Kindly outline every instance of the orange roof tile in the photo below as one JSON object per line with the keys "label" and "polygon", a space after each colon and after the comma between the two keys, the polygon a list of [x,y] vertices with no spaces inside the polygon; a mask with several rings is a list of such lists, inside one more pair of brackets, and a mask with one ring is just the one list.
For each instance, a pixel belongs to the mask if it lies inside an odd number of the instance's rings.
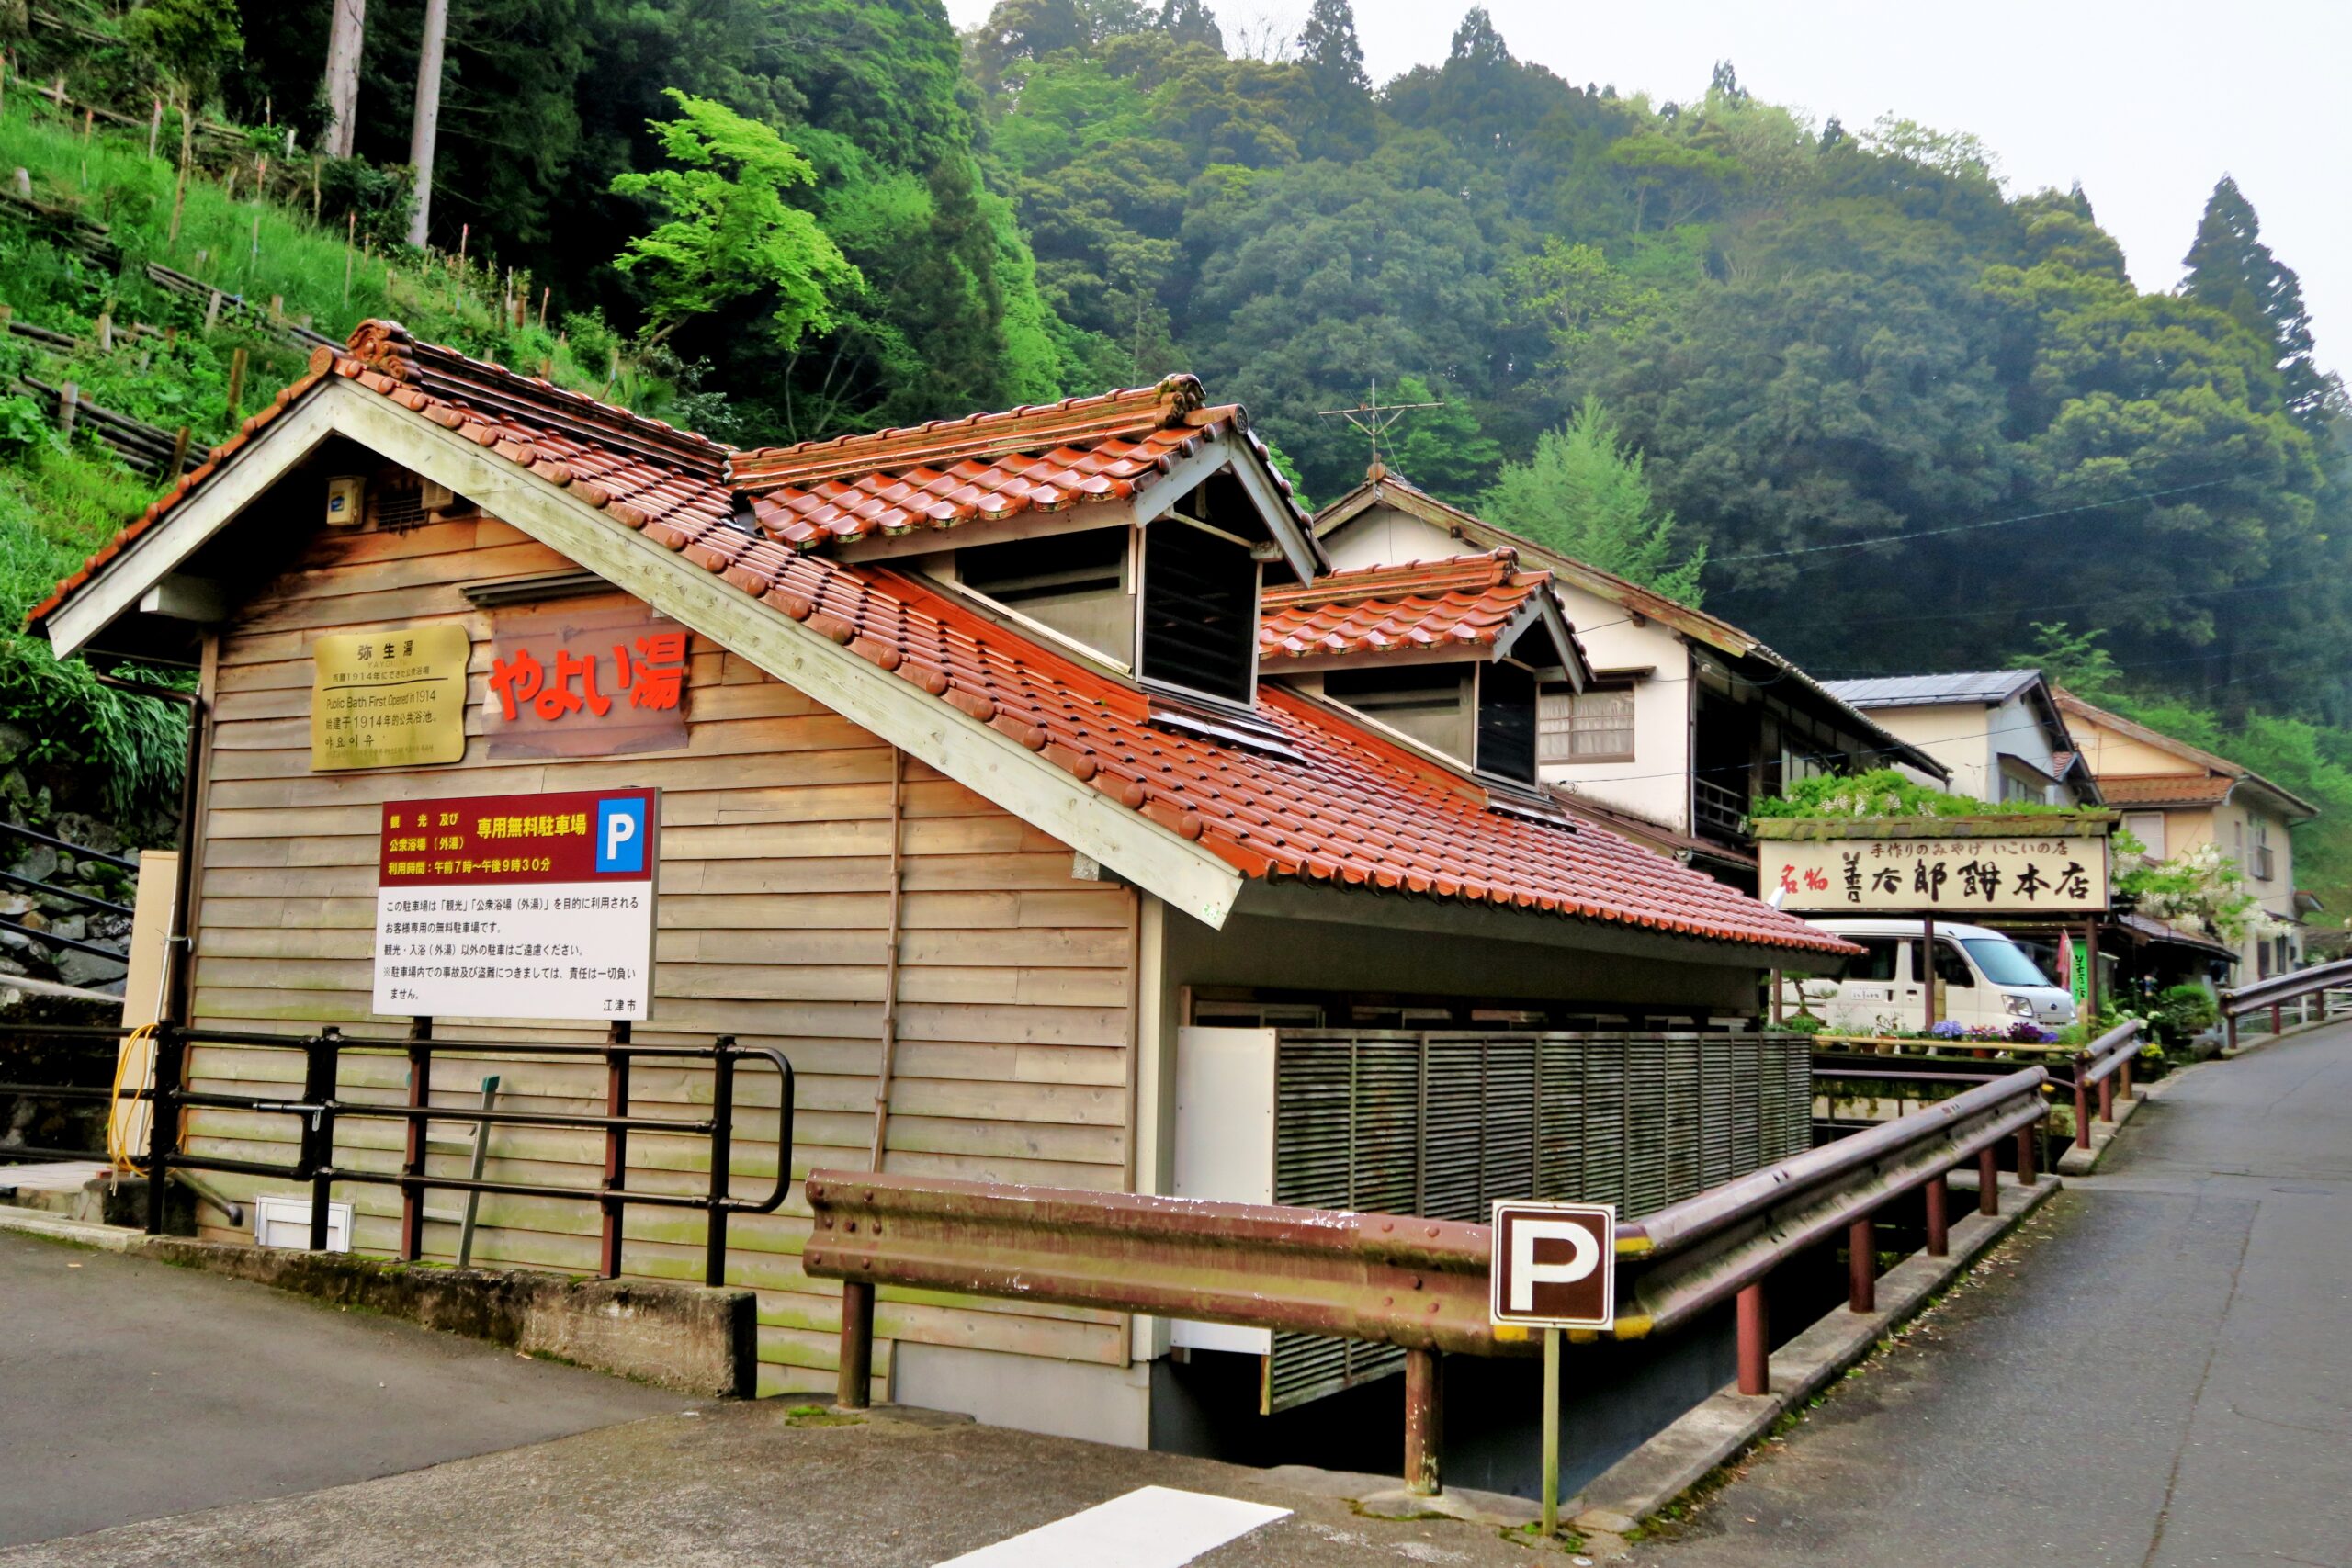
{"label": "orange roof tile", "polygon": [[1300,658],[1492,647],[1507,634],[1530,604],[1552,581],[1549,572],[1519,572],[1516,551],[1508,548],[1441,561],[1367,568],[1331,573],[1307,584],[1266,591],[1261,600],[1260,655],[1265,658]]}
{"label": "orange roof tile", "polygon": [[1238,405],[1209,407],[1197,378],[1177,374],[1157,385],[906,428],[732,454],[727,472],[735,488],[753,497],[752,511],[762,528],[797,549],[1035,513],[1054,513],[1090,502],[1128,499],[1199,449],[1211,432],[1239,435],[1258,445]]}
{"label": "orange roof tile", "polygon": [[2173,774],[2101,775],[2096,781],[2106,804],[2116,807],[2171,805],[2187,806],[2219,804],[2226,799],[2238,780],[2220,774]]}
{"label": "orange roof tile", "polygon": [[[332,373],[469,438],[871,662],[1018,740],[1043,759],[1256,878],[1293,878],[1527,908],[1706,940],[1843,954],[1849,944],[1613,834],[1490,809],[1480,786],[1296,694],[1262,687],[1259,710],[1291,754],[1226,743],[1154,721],[1150,698],[901,573],[808,555],[791,543],[741,527],[715,443],[409,339],[396,325],[368,323],[344,355],[322,349],[314,372],[248,424],[255,429]],[[200,483],[209,464],[153,507],[34,615],[39,621],[114,552]],[[1062,405],[1114,405],[1132,393]]]}

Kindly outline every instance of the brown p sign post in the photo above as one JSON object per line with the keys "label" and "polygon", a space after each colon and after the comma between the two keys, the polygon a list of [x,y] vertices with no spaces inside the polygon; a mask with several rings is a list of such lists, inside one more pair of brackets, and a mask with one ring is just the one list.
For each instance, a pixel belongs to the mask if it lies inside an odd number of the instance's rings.
{"label": "brown p sign post", "polygon": [[1490,1318],[1497,1326],[1544,1331],[1543,1530],[1546,1537],[1556,1533],[1558,1510],[1560,1337],[1562,1329],[1604,1331],[1613,1326],[1615,1294],[1615,1210],[1611,1205],[1498,1201],[1493,1207]]}

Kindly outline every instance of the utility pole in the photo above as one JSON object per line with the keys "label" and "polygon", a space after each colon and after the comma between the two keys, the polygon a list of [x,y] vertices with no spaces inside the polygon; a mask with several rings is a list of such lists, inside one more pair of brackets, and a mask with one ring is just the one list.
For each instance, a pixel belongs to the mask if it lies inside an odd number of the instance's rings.
{"label": "utility pole", "polygon": [[356,128],[358,75],[364,41],[365,0],[334,0],[325,77],[330,122],[322,150],[327,156],[346,158],[352,155]]}
{"label": "utility pole", "polygon": [[447,0],[426,0],[415,99],[410,159],[415,179],[407,242],[421,250],[427,243],[434,177],[438,110],[448,8]]}

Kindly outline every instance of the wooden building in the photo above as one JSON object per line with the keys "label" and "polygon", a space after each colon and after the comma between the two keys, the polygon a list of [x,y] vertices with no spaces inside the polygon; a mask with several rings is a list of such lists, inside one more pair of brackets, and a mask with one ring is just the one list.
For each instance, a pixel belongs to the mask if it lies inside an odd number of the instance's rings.
{"label": "wooden building", "polygon": [[[1529,1072],[1606,1069],[1625,1107],[1668,1104],[1668,1079],[1723,1104],[1702,1149],[1623,1154],[1596,1118],[1534,1134],[1579,1190],[1622,1180],[1634,1207],[1803,1146],[1783,1092],[1803,1061],[1755,1033],[1758,974],[1798,954],[1832,965],[1845,945],[1702,875],[1544,807],[1510,749],[1533,734],[1537,681],[1582,679],[1574,633],[1540,602],[1472,676],[1482,749],[1465,763],[1362,717],[1306,681],[1261,681],[1261,588],[1310,586],[1329,564],[1237,407],[1210,405],[1193,380],[784,449],[738,451],[368,322],[114,540],[33,616],[59,649],[196,660],[207,714],[195,835],[192,1018],[198,1026],[398,1036],[407,1018],[372,1011],[382,824],[404,801],[645,787],[659,790],[657,928],[644,1042],[730,1034],[787,1053],[800,1077],[795,1147],[778,1149],[774,1108],[740,1114],[730,1179],[749,1194],[813,1167],[891,1169],[1111,1190],[1176,1190],[1182,1032],[1209,1025],[1347,1034],[1412,1028],[1422,1075],[1476,1089],[1456,1127],[1525,1115],[1524,1093],[1427,1045],[1515,1030],[1536,1044]],[[1170,1326],[1100,1313],[884,1292],[876,1372],[892,1396],[1034,1427],[1141,1444]],[[759,1292],[762,1393],[817,1393],[833,1386],[838,1290],[798,1270],[807,1212],[796,1195],[778,1214],[734,1224],[727,1279]],[[456,649],[451,725],[419,719],[410,760],[364,767],[321,703],[331,658],[409,655],[437,639]],[[593,1201],[486,1199],[476,1261],[577,1270],[595,1267]],[[492,1171],[593,1190],[600,1148],[590,1134],[502,1129],[488,1153]],[[602,1068],[486,1057],[504,1106],[600,1109]],[[696,1278],[703,1221],[686,1211],[630,1211],[626,1271]],[[211,1111],[191,1122],[203,1146],[281,1160],[296,1133],[289,1118]],[[603,1038],[596,1023],[440,1016],[435,1039]],[[633,1138],[630,1183],[699,1190],[695,1147]],[[288,1054],[199,1047],[197,1086],[292,1074]],[[1464,1205],[1526,1192],[1537,1178],[1498,1156],[1447,1190]],[[360,1249],[393,1247],[394,1193],[346,1187]],[[350,1059],[339,1093],[399,1098],[405,1064],[394,1054]],[[695,1074],[640,1069],[636,1109],[708,1103]],[[347,1124],[338,1158],[395,1166],[388,1124]],[[454,1199],[429,1208],[425,1256],[452,1256]],[[435,1103],[476,1102],[452,1066]]]}

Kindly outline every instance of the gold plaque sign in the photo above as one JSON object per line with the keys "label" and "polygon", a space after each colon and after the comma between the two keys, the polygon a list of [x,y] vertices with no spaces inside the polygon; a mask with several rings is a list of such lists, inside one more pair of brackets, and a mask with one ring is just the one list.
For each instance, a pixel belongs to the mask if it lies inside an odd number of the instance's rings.
{"label": "gold plaque sign", "polygon": [[465,750],[464,723],[470,642],[463,626],[446,625],[321,637],[312,643],[311,767],[314,772],[453,763],[462,760]]}

